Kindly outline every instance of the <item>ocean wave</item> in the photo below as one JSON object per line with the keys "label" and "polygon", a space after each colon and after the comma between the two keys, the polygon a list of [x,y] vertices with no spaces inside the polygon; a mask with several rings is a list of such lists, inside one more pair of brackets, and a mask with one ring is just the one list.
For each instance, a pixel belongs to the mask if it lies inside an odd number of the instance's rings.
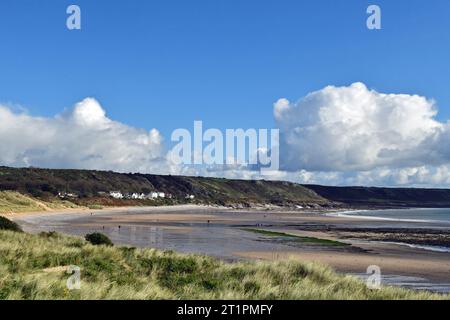
{"label": "ocean wave", "polygon": [[419,245],[406,243],[398,242],[391,242],[381,241],[377,241],[378,243],[382,243],[400,245],[405,246],[416,249],[420,249],[430,251],[445,253],[450,253],[450,249],[449,247],[435,246]]}
{"label": "ocean wave", "polygon": [[425,219],[419,219],[397,218],[385,217],[365,215],[360,215],[360,213],[371,212],[371,210],[360,210],[356,211],[346,211],[327,213],[326,216],[336,217],[349,218],[360,219],[364,220],[385,221],[405,222],[418,223],[431,223],[450,224],[450,221],[441,220]]}

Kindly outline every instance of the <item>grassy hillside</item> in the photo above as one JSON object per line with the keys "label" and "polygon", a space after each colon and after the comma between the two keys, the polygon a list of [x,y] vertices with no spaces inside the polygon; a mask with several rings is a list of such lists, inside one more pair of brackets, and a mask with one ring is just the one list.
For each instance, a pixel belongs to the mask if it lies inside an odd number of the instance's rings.
{"label": "grassy hillside", "polygon": [[[335,274],[330,268],[319,265],[292,261],[278,262],[226,263],[207,257],[195,255],[184,255],[150,249],[142,249],[99,246],[92,246],[82,239],[53,234],[32,235],[7,231],[0,231],[0,299],[441,299],[450,297],[424,292],[416,292],[398,288],[385,287],[379,290],[369,290],[363,282],[354,278]],[[69,291],[66,287],[68,276],[66,270],[68,265],[75,265],[81,268],[81,290]]]}
{"label": "grassy hillside", "polygon": [[[98,192],[106,192],[117,190],[123,193],[148,193],[152,191],[158,191],[173,195],[172,203],[182,203],[187,202],[186,195],[194,195],[196,203],[227,205],[237,205],[248,206],[254,204],[290,205],[315,204],[329,205],[329,202],[312,191],[300,185],[288,182],[268,181],[254,181],[232,180],[213,178],[151,175],[147,174],[124,174],[102,171],[74,170],[57,170],[26,168],[20,169],[16,168],[0,167],[0,190],[11,190],[43,199],[52,199],[60,192],[74,193],[80,196],[81,200],[74,201],[79,204],[86,205],[86,199],[94,199],[101,204],[110,205],[119,205],[119,203],[98,197]],[[133,204],[126,202],[127,205]]]}
{"label": "grassy hillside", "polygon": [[[196,195],[205,202],[227,205],[231,203],[252,204],[270,204],[284,206],[299,204],[311,204],[330,205],[327,200],[319,196],[314,192],[298,184],[288,182],[276,181],[267,181],[259,180],[255,181],[239,180],[232,180],[216,178],[192,177],[176,177],[150,176],[146,176],[153,185],[163,188],[170,186],[174,179],[187,185],[187,187],[182,193],[190,193]],[[174,194],[178,190],[182,190],[180,184],[167,189]],[[160,184],[163,179],[164,183]]]}
{"label": "grassy hillside", "polygon": [[[42,201],[53,203],[58,192],[75,193],[79,198],[69,200],[81,206],[101,205],[105,206],[178,204],[190,202],[206,204],[247,207],[255,205],[274,205],[290,207],[300,206],[386,208],[395,207],[450,207],[450,189],[389,188],[351,187],[335,187],[312,185],[303,185],[280,181],[266,181],[232,180],[216,178],[142,174],[125,174],[103,171],[77,170],[58,170],[27,168],[18,168],[0,167],[0,191],[15,191]],[[113,191],[114,189],[123,193],[148,193],[152,191],[157,191],[173,195],[173,199],[156,201],[116,200],[106,196],[99,196],[99,193]],[[196,200],[187,200],[186,195],[194,195]]]}

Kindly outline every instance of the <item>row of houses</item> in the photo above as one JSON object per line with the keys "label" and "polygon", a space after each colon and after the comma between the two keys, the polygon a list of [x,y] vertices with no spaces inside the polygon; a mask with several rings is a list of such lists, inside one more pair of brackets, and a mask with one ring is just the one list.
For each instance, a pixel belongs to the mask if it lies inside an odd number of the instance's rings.
{"label": "row of houses", "polygon": [[142,200],[147,199],[156,199],[160,198],[162,199],[167,197],[168,198],[172,198],[172,195],[167,195],[163,192],[152,192],[148,194],[140,193],[122,194],[122,192],[118,191],[110,191],[109,195],[114,198],[117,199],[138,199]]}
{"label": "row of houses", "polygon": [[[151,192],[147,194],[143,193],[126,193],[124,194],[120,191],[110,191],[109,193],[105,192],[98,192],[98,196],[109,196],[115,199],[127,199],[144,200],[148,199],[152,200],[168,198],[170,199],[173,197],[171,194],[167,194],[163,192]],[[78,198],[78,195],[72,193],[60,192],[59,191],[58,195],[61,199],[74,198]],[[196,197],[191,194],[187,194],[185,198],[191,200],[192,200]]]}
{"label": "row of houses", "polygon": [[58,197],[62,199],[66,199],[69,198],[74,199],[78,198],[78,195],[73,193],[62,192],[58,192]]}

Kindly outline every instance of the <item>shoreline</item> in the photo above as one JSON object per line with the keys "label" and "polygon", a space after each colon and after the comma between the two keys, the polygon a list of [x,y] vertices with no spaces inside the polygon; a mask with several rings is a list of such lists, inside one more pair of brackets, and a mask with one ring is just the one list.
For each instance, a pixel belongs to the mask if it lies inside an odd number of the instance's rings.
{"label": "shoreline", "polygon": [[122,213],[125,211],[134,211],[143,210],[151,212],[152,211],[161,211],[182,210],[189,209],[187,210],[202,209],[214,209],[225,210],[225,207],[220,207],[203,205],[191,204],[183,204],[179,205],[174,205],[152,206],[125,206],[105,207],[101,209],[78,208],[70,209],[72,208],[60,209],[48,210],[11,213],[5,214],[0,214],[6,217],[17,218],[48,215],[49,216],[55,216],[65,214],[72,214],[95,213],[101,213],[110,214],[115,212]]}
{"label": "shoreline", "polygon": [[392,211],[417,210],[429,210],[431,209],[444,210],[449,208],[405,208],[403,209],[376,209],[348,210],[340,211],[325,213],[326,215],[336,217],[351,218],[364,220],[383,221],[404,222],[421,223],[444,224],[448,224],[450,228],[450,221],[441,220],[419,219],[412,219],[392,218],[375,216],[365,215],[361,215],[349,214],[352,213],[359,213],[381,211],[387,210]]}

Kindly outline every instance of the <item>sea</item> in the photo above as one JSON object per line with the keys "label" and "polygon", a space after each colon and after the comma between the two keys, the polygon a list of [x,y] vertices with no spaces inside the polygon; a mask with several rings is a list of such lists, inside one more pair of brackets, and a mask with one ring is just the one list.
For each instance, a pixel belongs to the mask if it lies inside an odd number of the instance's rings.
{"label": "sea", "polygon": [[450,227],[450,208],[414,208],[410,209],[394,209],[372,210],[346,211],[333,214],[333,215],[337,216],[376,220],[396,221],[403,222],[414,222],[424,227],[428,227],[432,224],[439,225],[443,227]]}

